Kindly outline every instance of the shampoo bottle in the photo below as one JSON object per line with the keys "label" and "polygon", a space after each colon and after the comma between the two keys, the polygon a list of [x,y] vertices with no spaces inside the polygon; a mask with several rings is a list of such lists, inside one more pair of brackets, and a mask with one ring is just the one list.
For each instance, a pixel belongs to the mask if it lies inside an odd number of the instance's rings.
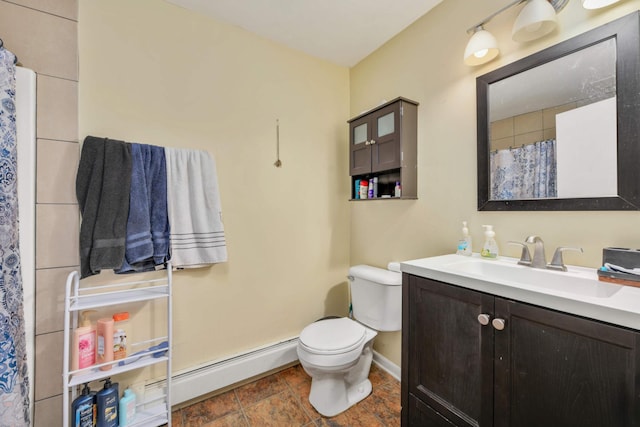
{"label": "shampoo bottle", "polygon": [[467,222],[463,220],[462,237],[458,243],[457,254],[461,255],[470,256],[472,255],[472,239],[470,235],[469,236],[469,231],[467,227]]}
{"label": "shampoo bottle", "polygon": [[136,396],[131,389],[127,388],[124,392],[123,396],[120,400],[119,405],[119,427],[124,427],[130,425],[133,421],[135,417],[136,413]]}
{"label": "shampoo bottle", "polygon": [[498,255],[499,251],[497,244],[494,238],[496,233],[493,230],[493,226],[489,225],[483,225],[483,228],[485,228],[485,242],[481,252],[481,256],[487,259],[496,259]]}
{"label": "shampoo bottle", "polygon": [[97,427],[117,427],[119,422],[118,415],[118,389],[117,384],[112,384],[110,378],[107,378],[103,389],[96,394],[97,416]]}
{"label": "shampoo bottle", "polygon": [[71,410],[71,423],[72,427],[94,427],[94,412],[93,397],[87,384],[84,384],[84,388],[82,390],[81,395],[76,398],[72,403]]}
{"label": "shampoo bottle", "polygon": [[96,312],[93,310],[82,311],[80,326],[73,331],[73,339],[71,361],[71,370],[73,371],[90,367],[96,363],[96,330],[91,324],[89,317],[89,313]]}
{"label": "shampoo bottle", "polygon": [[121,312],[113,315],[114,324],[113,347],[113,360],[124,359],[127,355],[127,332],[129,316],[129,312]]}
{"label": "shampoo bottle", "polygon": [[[114,324],[113,318],[102,318],[97,321],[97,350],[96,355],[97,363],[100,364],[107,362],[113,361],[114,357],[113,350]],[[109,370],[113,367],[110,364],[100,367],[100,370],[105,371]]]}

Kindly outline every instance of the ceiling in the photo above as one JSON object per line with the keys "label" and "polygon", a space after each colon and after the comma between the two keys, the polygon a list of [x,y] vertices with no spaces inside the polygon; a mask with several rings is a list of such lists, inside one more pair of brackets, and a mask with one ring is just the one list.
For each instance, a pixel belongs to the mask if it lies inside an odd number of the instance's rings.
{"label": "ceiling", "polygon": [[171,3],[237,26],[263,37],[316,57],[344,66],[351,67],[367,56],[438,4],[444,0],[188,0],[165,0]]}

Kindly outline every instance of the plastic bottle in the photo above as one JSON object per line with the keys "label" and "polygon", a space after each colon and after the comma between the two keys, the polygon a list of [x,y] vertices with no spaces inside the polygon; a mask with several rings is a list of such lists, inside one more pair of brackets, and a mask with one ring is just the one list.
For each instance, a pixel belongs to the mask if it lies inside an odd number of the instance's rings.
{"label": "plastic bottle", "polygon": [[96,394],[97,416],[97,427],[117,427],[119,421],[118,412],[119,396],[117,383],[112,383],[109,377],[102,381],[105,381],[104,388]]}
{"label": "plastic bottle", "polygon": [[87,383],[85,383],[80,396],[79,396],[72,402],[71,409],[71,423],[72,427],[94,427],[94,418],[95,414],[94,412],[93,397]]}
{"label": "plastic bottle", "polygon": [[372,179],[369,180],[368,191],[368,198],[370,199],[374,198],[374,180]]}
{"label": "plastic bottle", "polygon": [[[97,343],[96,360],[98,364],[113,361],[113,348],[114,326],[114,322],[113,318],[102,318],[97,321]],[[113,365],[109,364],[101,367],[99,370],[106,371],[111,369]]]}
{"label": "plastic bottle", "polygon": [[121,312],[113,315],[114,324],[113,347],[113,360],[119,360],[125,358],[127,355],[127,333],[129,316],[129,312]]}
{"label": "plastic bottle", "polygon": [[396,181],[394,195],[396,197],[401,197],[401,185],[399,181]]}
{"label": "plastic bottle", "polygon": [[356,179],[355,182],[355,192],[354,199],[360,199],[360,185],[361,181],[360,179]]}
{"label": "plastic bottle", "polygon": [[483,225],[483,228],[485,228],[485,242],[483,248],[481,252],[481,256],[487,259],[496,259],[499,253],[498,246],[494,238],[496,233],[493,230],[493,226],[489,225]]}
{"label": "plastic bottle", "polygon": [[361,180],[360,187],[360,199],[367,199],[368,197],[368,180]]}
{"label": "plastic bottle", "polygon": [[462,237],[458,243],[457,254],[461,255],[470,256],[472,255],[472,239],[470,235],[469,236],[469,231],[467,227],[467,222],[463,220]]}
{"label": "plastic bottle", "polygon": [[95,312],[95,310],[88,310],[81,313],[81,321],[80,326],[73,331],[73,339],[71,361],[71,371],[87,368],[96,364],[96,328],[90,323],[89,314]]}
{"label": "plastic bottle", "polygon": [[374,177],[373,179],[374,185],[373,197],[376,198],[379,196],[378,189],[378,177]]}
{"label": "plastic bottle", "polygon": [[124,427],[130,425],[134,421],[136,413],[136,394],[130,389],[128,388],[124,390],[123,396],[120,400],[119,405],[119,426]]}

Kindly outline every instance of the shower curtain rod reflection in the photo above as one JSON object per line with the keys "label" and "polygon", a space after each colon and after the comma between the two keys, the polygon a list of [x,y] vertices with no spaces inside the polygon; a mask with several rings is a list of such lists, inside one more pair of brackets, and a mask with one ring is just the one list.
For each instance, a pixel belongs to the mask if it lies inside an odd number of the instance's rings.
{"label": "shower curtain rod reflection", "polygon": [[[17,64],[18,62],[18,61],[17,54],[16,56],[14,52],[14,64]],[[0,37],[0,48],[4,47],[3,46],[3,41]]]}

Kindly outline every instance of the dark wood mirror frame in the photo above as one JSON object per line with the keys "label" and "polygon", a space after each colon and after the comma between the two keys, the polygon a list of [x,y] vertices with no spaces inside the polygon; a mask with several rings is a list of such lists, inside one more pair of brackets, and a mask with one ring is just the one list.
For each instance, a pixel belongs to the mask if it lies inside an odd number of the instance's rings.
{"label": "dark wood mirror frame", "polygon": [[[477,107],[477,148],[478,210],[496,211],[573,210],[640,210],[640,10],[577,36],[486,74],[477,78],[476,83]],[[608,197],[523,200],[489,200],[490,179],[489,156],[490,150],[489,127],[489,85],[496,82],[588,47],[611,38],[616,38],[616,81],[617,103],[617,169],[618,197]]]}

